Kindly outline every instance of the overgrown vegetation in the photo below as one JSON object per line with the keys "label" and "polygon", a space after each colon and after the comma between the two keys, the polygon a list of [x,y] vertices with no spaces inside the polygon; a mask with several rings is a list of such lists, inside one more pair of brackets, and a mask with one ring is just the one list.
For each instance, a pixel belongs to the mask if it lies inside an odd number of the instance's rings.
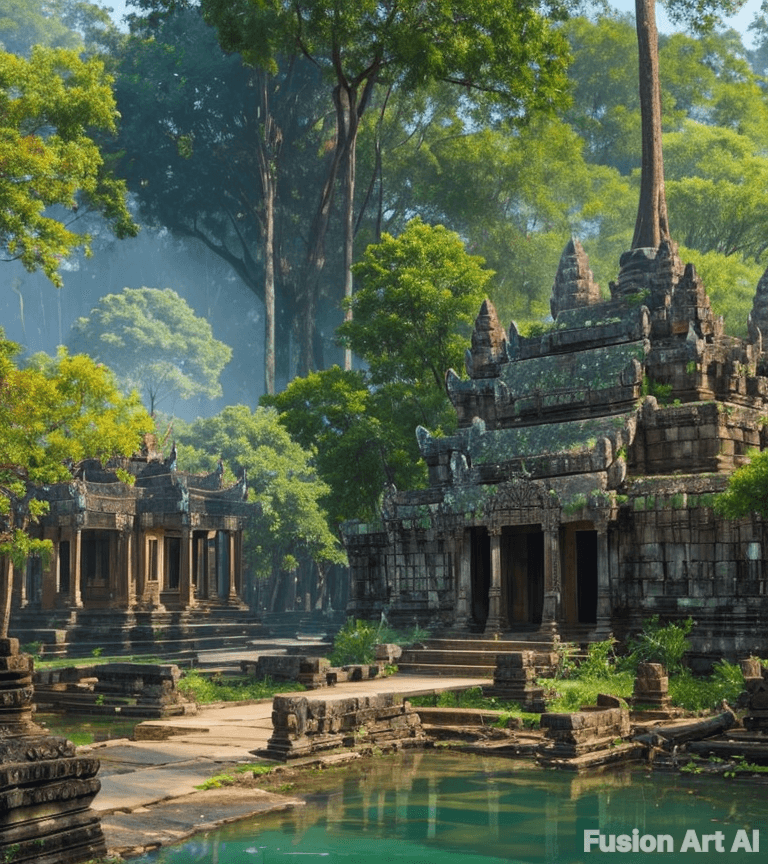
{"label": "overgrown vegetation", "polygon": [[209,778],[194,788],[204,791],[211,789],[234,785],[237,781],[238,776],[249,773],[253,776],[269,774],[275,766],[258,763],[250,763],[237,766],[234,770],[220,773]]}
{"label": "overgrown vegetation", "polygon": [[629,654],[628,660],[633,670],[639,662],[661,663],[670,675],[683,670],[682,661],[690,643],[689,637],[695,623],[691,617],[679,622],[672,622],[662,625],[658,615],[654,615],[644,621],[643,630],[628,642]]}
{"label": "overgrown vegetation", "polygon": [[240,678],[230,678],[225,681],[219,676],[206,677],[193,669],[185,675],[178,684],[178,689],[183,695],[199,704],[208,704],[220,701],[239,701],[271,698],[277,693],[303,691],[305,687],[297,682],[277,682],[265,677],[262,681]]}
{"label": "overgrown vegetation", "polygon": [[397,631],[383,621],[378,624],[372,622],[349,618],[335,636],[333,650],[330,654],[329,658],[333,666],[342,666],[352,664],[364,664],[373,663],[375,659],[375,648],[376,644],[391,643],[405,646],[429,638],[429,631],[417,626],[407,631]]}

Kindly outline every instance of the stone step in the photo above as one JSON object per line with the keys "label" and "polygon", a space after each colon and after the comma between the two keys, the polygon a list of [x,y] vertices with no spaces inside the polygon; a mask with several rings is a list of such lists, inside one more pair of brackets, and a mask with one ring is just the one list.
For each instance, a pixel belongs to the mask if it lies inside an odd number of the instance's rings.
{"label": "stone step", "polygon": [[418,662],[408,662],[402,663],[398,661],[398,674],[431,675],[442,677],[448,676],[493,678],[495,666],[482,665],[434,664]]}

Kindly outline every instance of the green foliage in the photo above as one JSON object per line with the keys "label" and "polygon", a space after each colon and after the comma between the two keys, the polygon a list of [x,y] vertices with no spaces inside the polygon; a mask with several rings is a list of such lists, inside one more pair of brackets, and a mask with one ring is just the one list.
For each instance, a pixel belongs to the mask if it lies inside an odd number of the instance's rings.
{"label": "green foliage", "polygon": [[227,407],[216,417],[196,420],[192,425],[177,424],[176,429],[180,464],[193,471],[213,471],[220,455],[231,473],[239,477],[245,469],[248,475],[249,500],[260,504],[260,511],[246,528],[246,554],[257,575],[265,578],[274,572],[296,570],[299,556],[306,556],[318,563],[344,563],[346,559],[337,539],[331,531],[321,501],[328,493],[328,487],[319,479],[311,461],[312,453],[293,441],[273,409],[258,408],[253,412],[244,405]]}
{"label": "green foliage", "polygon": [[210,324],[205,318],[197,317],[184,299],[171,289],[126,288],[119,294],[111,294],[101,298],[88,317],[81,317],[74,322],[69,343],[73,350],[85,353],[116,370],[121,384],[127,392],[136,390],[145,395],[149,411],[153,413],[159,403],[170,396],[187,399],[200,394],[212,399],[223,394],[218,378],[233,354],[230,348],[214,338]]}
{"label": "green foliage", "polygon": [[[19,369],[14,361],[19,346],[5,340],[0,329],[0,384],[4,396],[0,403],[0,513],[6,516],[0,534],[0,555],[6,555],[19,567],[31,553],[46,556],[51,542],[32,539],[26,531],[45,511],[45,504],[34,498],[33,486],[68,481],[71,477],[69,466],[89,456],[105,461],[115,456],[127,456],[139,449],[142,434],[153,429],[153,423],[136,398],[121,396],[110,371],[84,356],[71,356],[62,348],[56,359],[41,355],[34,357],[28,368]],[[6,606],[1,632],[5,632],[9,610]]]}
{"label": "green foliage", "polygon": [[377,624],[373,622],[348,618],[343,626],[334,637],[334,647],[328,658],[334,666],[374,663],[375,657],[374,647],[378,644],[388,643],[407,645],[428,638],[429,632],[417,626],[409,631],[399,632],[382,622]]}
{"label": "green foliage", "polygon": [[195,788],[202,791],[215,788],[220,788],[235,785],[237,781],[237,776],[249,773],[253,776],[270,774],[274,766],[259,763],[238,765],[233,772],[223,772],[209,778],[201,784],[195,786]]}
{"label": "green foliage", "polygon": [[764,517],[768,516],[768,451],[759,452],[753,451],[750,454],[750,462],[736,470],[730,477],[726,491],[716,497],[714,507],[717,513],[729,519],[743,518],[754,512]]}
{"label": "green foliage", "polygon": [[493,273],[483,268],[481,259],[467,254],[459,236],[441,226],[429,226],[417,218],[412,220],[397,238],[385,233],[380,242],[367,248],[361,260],[353,269],[360,286],[347,306],[353,317],[338,329],[342,341],[369,364],[372,383],[419,382],[429,375],[429,383],[441,390],[444,386],[445,371],[462,368],[467,335]]}
{"label": "green foliage", "polygon": [[695,677],[686,669],[681,670],[678,674],[671,676],[669,682],[669,694],[673,704],[694,712],[711,710],[719,708],[723,700],[733,705],[744,688],[744,680],[740,667],[725,660],[720,660],[714,666],[712,675],[707,678]]}
{"label": "green foliage", "polygon": [[628,641],[629,661],[633,666],[640,662],[661,663],[669,674],[681,671],[683,658],[690,644],[689,637],[694,625],[694,620],[690,617],[680,621],[662,624],[658,615],[654,615],[644,621],[643,631]]}
{"label": "green foliage", "polygon": [[574,677],[568,680],[559,680],[556,687],[558,695],[548,706],[548,711],[559,712],[570,712],[580,710],[583,705],[595,705],[598,694],[607,693],[625,699],[631,697],[634,685],[634,677],[631,671],[615,671],[609,675]]}
{"label": "green foliage", "polygon": [[577,668],[574,677],[580,680],[607,679],[612,677],[615,673],[616,659],[614,648],[617,640],[611,637],[603,641],[595,642],[589,644],[586,657]]}
{"label": "green foliage", "polygon": [[0,181],[0,242],[8,259],[18,259],[29,272],[40,269],[57,287],[63,284],[59,271],[63,259],[80,247],[90,253],[90,237],[75,232],[49,213],[54,204],[77,209],[78,204],[92,206],[106,217],[118,237],[133,236],[138,230],[126,209],[124,184],[108,174],[99,147],[90,135],[95,131],[114,133],[117,114],[108,75],[99,59],[81,60],[75,51],[36,47],[29,60],[0,51],[0,161],[4,167]]}
{"label": "green foliage", "polygon": [[250,679],[222,679],[203,676],[194,669],[185,673],[176,688],[187,698],[199,704],[207,704],[220,701],[237,701],[267,699],[279,693],[304,691],[304,686],[295,682],[275,682],[268,678],[258,681]]}

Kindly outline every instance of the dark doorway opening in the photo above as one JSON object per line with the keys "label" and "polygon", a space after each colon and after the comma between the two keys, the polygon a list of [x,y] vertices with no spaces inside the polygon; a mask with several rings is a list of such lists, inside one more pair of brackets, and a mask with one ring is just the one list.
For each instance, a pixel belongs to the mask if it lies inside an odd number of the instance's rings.
{"label": "dark doorway opening", "polygon": [[506,605],[508,621],[513,625],[540,625],[542,617],[544,594],[544,536],[539,525],[507,526],[502,531],[501,566],[502,570],[502,596]]}
{"label": "dark doorway opening", "polygon": [[598,560],[597,531],[575,531],[576,553],[577,609],[578,623],[596,623],[597,617],[597,604],[598,582],[597,574]]}
{"label": "dark doorway opening", "polygon": [[487,529],[483,526],[471,528],[471,612],[474,628],[480,632],[484,630],[488,615],[489,607],[489,592],[491,580],[490,540]]}

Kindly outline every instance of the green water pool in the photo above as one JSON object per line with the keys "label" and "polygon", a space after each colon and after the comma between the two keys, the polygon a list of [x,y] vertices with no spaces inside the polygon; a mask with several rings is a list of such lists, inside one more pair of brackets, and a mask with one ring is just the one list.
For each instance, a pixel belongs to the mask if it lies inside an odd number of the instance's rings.
{"label": "green water pool", "polygon": [[[379,861],[395,864],[514,864],[569,864],[573,862],[733,862],[763,862],[768,852],[768,787],[719,778],[653,773],[633,767],[589,777],[543,770],[515,761],[430,751],[412,751],[392,757],[383,757],[311,780],[312,790],[304,807],[231,825],[136,860],[142,864],[311,864],[372,864]],[[302,792],[301,776],[294,792]]]}

